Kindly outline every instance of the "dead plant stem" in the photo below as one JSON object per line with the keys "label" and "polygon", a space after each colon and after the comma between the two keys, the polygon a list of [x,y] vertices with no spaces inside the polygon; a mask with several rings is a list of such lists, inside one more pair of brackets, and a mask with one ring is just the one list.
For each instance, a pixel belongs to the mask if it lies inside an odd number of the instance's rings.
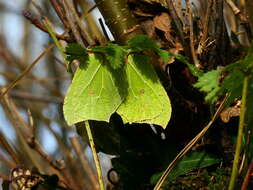
{"label": "dead plant stem", "polygon": [[250,177],[253,172],[253,158],[250,164],[245,177],[244,178],[243,184],[242,185],[241,190],[247,190],[248,185],[250,181]]}
{"label": "dead plant stem", "polygon": [[190,4],[190,0],[186,0],[186,2],[187,12],[190,30],[190,46],[192,57],[194,64],[197,68],[200,68],[201,66],[197,57],[194,45],[194,39],[193,24],[192,13],[192,9]]}

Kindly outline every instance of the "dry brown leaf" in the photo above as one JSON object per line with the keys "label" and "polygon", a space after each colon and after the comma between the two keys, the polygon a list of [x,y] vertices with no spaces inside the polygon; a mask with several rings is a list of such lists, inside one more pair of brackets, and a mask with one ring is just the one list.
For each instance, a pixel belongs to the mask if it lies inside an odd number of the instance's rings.
{"label": "dry brown leaf", "polygon": [[142,30],[143,29],[147,35],[153,39],[157,38],[157,36],[155,32],[155,29],[154,24],[152,20],[147,20],[141,23]]}
{"label": "dry brown leaf", "polygon": [[225,123],[229,122],[232,117],[235,117],[240,115],[240,107],[241,101],[240,102],[239,100],[235,106],[226,108],[220,115],[221,120]]}
{"label": "dry brown leaf", "polygon": [[156,28],[160,30],[165,32],[166,33],[170,33],[171,31],[171,17],[167,14],[169,13],[162,13],[161,15],[157,16],[153,19],[154,25]]}

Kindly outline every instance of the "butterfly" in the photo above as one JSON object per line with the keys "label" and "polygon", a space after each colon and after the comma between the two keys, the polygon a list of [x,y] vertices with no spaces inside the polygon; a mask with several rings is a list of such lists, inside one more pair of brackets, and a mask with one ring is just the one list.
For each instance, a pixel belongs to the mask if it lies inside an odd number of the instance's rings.
{"label": "butterfly", "polygon": [[15,167],[11,172],[11,182],[13,186],[14,186],[16,190],[31,190],[35,189],[38,185],[44,182],[44,179],[39,175],[31,172],[31,170],[21,167]]}

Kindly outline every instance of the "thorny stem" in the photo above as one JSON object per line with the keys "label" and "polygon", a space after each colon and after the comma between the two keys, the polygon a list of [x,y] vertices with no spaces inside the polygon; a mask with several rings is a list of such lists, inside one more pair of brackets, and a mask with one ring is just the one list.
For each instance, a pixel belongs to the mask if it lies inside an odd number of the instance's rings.
{"label": "thorny stem", "polygon": [[242,143],[244,132],[245,123],[246,109],[246,103],[248,92],[249,83],[249,79],[250,77],[246,75],[244,79],[242,94],[242,104],[240,110],[240,118],[238,132],[236,147],[236,149],[233,164],[232,172],[231,176],[228,190],[234,190],[238,173],[239,163],[240,159],[240,155],[242,148]]}

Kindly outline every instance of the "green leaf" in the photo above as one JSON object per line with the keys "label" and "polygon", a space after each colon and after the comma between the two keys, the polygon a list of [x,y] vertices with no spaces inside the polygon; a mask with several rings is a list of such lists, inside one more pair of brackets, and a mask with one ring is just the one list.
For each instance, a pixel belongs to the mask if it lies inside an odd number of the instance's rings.
{"label": "green leaf", "polygon": [[[205,73],[199,77],[198,82],[193,86],[201,89],[199,90],[207,93],[205,100],[208,102],[212,102],[216,101],[219,96],[223,94],[229,93],[230,95],[227,101],[226,106],[230,105],[236,98],[240,98],[242,89],[242,85],[243,81],[245,74],[244,76],[243,70],[247,70],[246,66],[247,65],[242,62],[238,62],[231,64],[221,69],[213,70],[206,73]],[[220,78],[221,74],[226,74],[226,75],[222,82],[220,82]]]}
{"label": "green leaf", "polygon": [[127,87],[120,71],[115,72],[109,69],[107,65],[101,62],[101,56],[92,54],[89,54],[88,60],[86,64],[81,64],[77,70],[74,77],[71,85],[67,92],[67,96],[65,97],[63,109],[65,118],[68,124],[72,125],[79,122],[87,120],[92,120],[109,121],[111,114],[113,114],[124,99],[125,94],[124,89]]}
{"label": "green leaf", "polygon": [[169,52],[167,52],[169,57],[171,57],[171,56],[176,58],[178,60],[185,64],[188,68],[189,70],[192,74],[194,76],[199,78],[200,77],[204,74],[201,70],[194,65],[189,63],[188,59],[186,59],[188,58],[182,55]]}
{"label": "green leaf", "polygon": [[127,42],[128,47],[133,50],[136,51],[137,51],[154,50],[155,52],[158,48],[159,50],[159,47],[155,41],[151,39],[146,35],[137,35],[131,39]]}
{"label": "green leaf", "polygon": [[[213,70],[201,75],[197,75],[195,76],[199,77],[198,82],[193,86],[201,89],[199,90],[207,93],[205,100],[208,102],[212,102],[216,101],[219,96],[227,93],[231,95],[227,99],[225,106],[229,106],[232,102],[233,103],[236,98],[240,98],[241,96],[242,89],[244,78],[246,73],[250,72],[252,70],[252,66],[253,58],[251,53],[252,49],[250,48],[245,58],[227,66],[221,69]],[[224,80],[220,82],[221,74],[225,75]]]}
{"label": "green leaf", "polygon": [[96,52],[97,51],[98,53],[102,53],[105,57],[108,62],[113,69],[117,69],[122,67],[123,66],[125,57],[127,52],[126,51],[123,46],[120,46],[116,44],[110,43],[106,46],[100,46],[92,47],[91,49]]}
{"label": "green leaf", "polygon": [[171,57],[171,53],[167,51],[160,49],[159,45],[153,40],[151,39],[146,35],[136,35],[136,36],[129,40],[127,44],[128,48],[132,49],[131,50],[136,52],[141,51],[151,50],[157,53],[163,60],[166,64],[169,60],[170,55]]}
{"label": "green leaf", "polygon": [[199,88],[201,92],[202,91],[208,93],[206,97],[205,98],[206,101],[213,101],[216,97],[217,94],[220,89],[219,85],[220,75],[222,71],[221,69],[217,69],[219,70],[214,70],[206,73],[201,76],[198,80],[198,82],[193,86]]}
{"label": "green leaf", "polygon": [[[216,156],[212,154],[209,154],[205,152],[193,152],[186,155],[181,161],[180,160],[176,166],[168,176],[166,180],[172,180],[176,177],[180,175],[182,175],[194,170],[206,167],[219,163],[222,160]],[[156,184],[160,177],[162,176],[163,172],[155,174],[151,177],[151,184]]]}
{"label": "green leaf", "polygon": [[159,49],[156,50],[156,51],[162,60],[166,63],[168,62],[170,57],[171,57],[171,53],[167,51],[163,50],[159,48]]}
{"label": "green leaf", "polygon": [[245,77],[244,73],[239,70],[235,69],[236,70],[231,71],[225,78],[221,85],[220,89],[217,94],[217,96],[220,95],[228,93],[230,94],[227,101],[226,106],[228,106],[235,101],[236,98],[240,98],[241,96],[243,84],[244,78]]}
{"label": "green leaf", "polygon": [[78,61],[82,62],[86,61],[88,55],[85,48],[84,48],[80,45],[76,43],[70,43],[66,48],[65,52],[67,55],[67,59],[70,63],[74,60],[80,60]]}
{"label": "green leaf", "polygon": [[125,101],[121,104],[117,111],[117,112],[122,118],[124,123],[141,123],[156,124],[166,128],[171,116],[171,106],[169,98],[153,68],[149,61],[147,56],[136,54],[131,54],[128,58],[128,62],[125,68],[127,77],[128,85],[128,94]]}
{"label": "green leaf", "polygon": [[65,52],[66,54],[75,55],[81,55],[86,54],[86,49],[82,47],[82,46],[77,43],[70,43],[66,48]]}
{"label": "green leaf", "polygon": [[187,65],[188,68],[193,75],[194,76],[199,78],[200,77],[204,74],[201,70],[194,65],[189,63],[189,62],[186,57],[183,56],[179,54],[174,54],[177,59],[183,63]]}

